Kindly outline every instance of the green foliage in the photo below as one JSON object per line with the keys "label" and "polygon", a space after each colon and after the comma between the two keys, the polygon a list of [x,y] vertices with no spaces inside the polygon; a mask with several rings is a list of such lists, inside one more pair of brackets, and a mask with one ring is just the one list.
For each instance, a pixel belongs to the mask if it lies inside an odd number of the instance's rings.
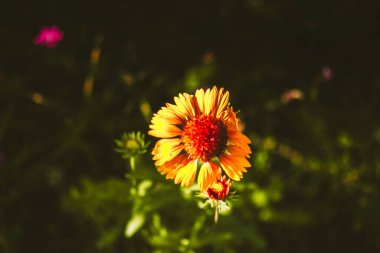
{"label": "green foliage", "polygon": [[[380,252],[380,180],[379,56],[377,32],[380,2],[322,1],[265,1],[259,0],[198,2],[194,1],[111,1],[104,3],[66,5],[58,1],[32,1],[22,8],[17,0],[2,3],[0,29],[5,34],[0,45],[0,252],[8,253],[23,252],[53,253],[80,252],[253,252],[264,253],[311,252]],[[221,213],[218,224],[213,223],[214,209],[200,209],[203,203],[195,197],[195,188],[183,189],[157,172],[150,154],[152,139],[141,137],[147,132],[151,115],[181,91],[192,93],[193,89],[212,85],[225,86],[230,92],[232,106],[241,109],[242,128],[252,141],[252,166],[242,181],[233,183],[232,187],[240,197],[231,203],[229,212]],[[65,36],[55,49],[34,46],[33,39],[40,27],[52,24],[59,25]],[[303,91],[303,98],[284,103],[280,95],[291,88]],[[334,73],[333,79],[322,78],[321,71],[327,64]]]}
{"label": "green foliage", "polygon": [[89,220],[98,233],[98,238],[96,244],[98,249],[103,250],[110,247],[118,239],[120,239],[121,232],[125,221],[127,217],[127,210],[129,206],[128,199],[129,190],[127,184],[122,180],[114,179],[110,179],[97,183],[84,179],[80,188],[75,187],[70,190],[63,202],[63,207],[73,213],[80,214],[85,219]]}

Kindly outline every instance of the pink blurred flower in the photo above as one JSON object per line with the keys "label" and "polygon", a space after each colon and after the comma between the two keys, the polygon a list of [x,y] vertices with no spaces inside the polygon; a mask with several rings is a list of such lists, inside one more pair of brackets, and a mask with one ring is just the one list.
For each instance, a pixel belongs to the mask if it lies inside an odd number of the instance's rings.
{"label": "pink blurred flower", "polygon": [[304,96],[302,91],[298,89],[291,89],[284,92],[281,97],[281,101],[285,104],[293,100],[302,100]]}
{"label": "pink blurred flower", "polygon": [[333,72],[330,67],[326,66],[325,65],[322,69],[322,73],[321,74],[323,79],[327,81],[332,80],[334,76]]}
{"label": "pink blurred flower", "polygon": [[55,47],[57,43],[61,41],[63,37],[63,32],[56,26],[52,26],[50,27],[42,27],[40,30],[39,34],[35,37],[34,42],[37,45],[44,45],[48,47],[49,48],[53,48]]}

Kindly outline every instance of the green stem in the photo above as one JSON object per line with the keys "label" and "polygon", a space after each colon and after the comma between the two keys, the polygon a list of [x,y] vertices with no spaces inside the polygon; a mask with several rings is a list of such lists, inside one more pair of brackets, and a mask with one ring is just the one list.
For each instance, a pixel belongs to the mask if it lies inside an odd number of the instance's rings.
{"label": "green stem", "polygon": [[216,205],[215,210],[215,217],[214,218],[215,224],[218,223],[219,213],[219,209],[218,205]]}
{"label": "green stem", "polygon": [[135,172],[135,158],[134,157],[130,157],[130,167],[133,173]]}
{"label": "green stem", "polygon": [[135,176],[135,159],[134,157],[130,157],[130,165],[132,177],[132,191],[131,189],[132,194],[135,194],[137,191],[137,182]]}

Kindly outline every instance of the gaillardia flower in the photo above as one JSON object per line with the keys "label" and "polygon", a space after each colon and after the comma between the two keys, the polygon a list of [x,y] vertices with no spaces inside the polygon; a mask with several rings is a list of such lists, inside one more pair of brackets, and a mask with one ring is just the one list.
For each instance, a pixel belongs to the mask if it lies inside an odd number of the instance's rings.
{"label": "gaillardia flower", "polygon": [[230,191],[231,186],[231,182],[229,178],[227,181],[225,176],[223,176],[222,179],[218,180],[210,186],[208,187],[207,192],[209,199],[216,200],[222,200],[229,196],[228,195]]}
{"label": "gaillardia flower", "polygon": [[166,175],[166,179],[173,179],[176,184],[187,187],[193,184],[198,168],[200,168],[198,175],[198,186],[200,190],[204,191],[221,177],[222,171],[231,179],[238,181],[243,177],[243,173],[250,164],[247,159],[251,151],[249,146],[250,141],[238,128],[239,121],[234,111],[229,105],[229,92],[222,89],[218,90],[215,86],[211,89],[198,89],[194,96],[184,93],[174,98],[175,104],[168,103],[154,114],[151,122],[149,134],[162,139],[157,142],[152,152],[154,160],[159,172]]}

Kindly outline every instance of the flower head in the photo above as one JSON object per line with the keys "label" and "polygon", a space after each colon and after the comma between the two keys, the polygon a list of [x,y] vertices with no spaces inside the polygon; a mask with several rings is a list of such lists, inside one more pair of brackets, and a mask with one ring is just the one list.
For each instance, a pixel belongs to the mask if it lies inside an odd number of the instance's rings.
{"label": "flower head", "polygon": [[145,137],[142,133],[138,132],[132,132],[130,133],[123,133],[120,140],[115,140],[115,142],[118,148],[115,150],[120,153],[121,153],[123,158],[128,158],[137,156],[145,153],[149,144],[149,143],[145,142]]}
{"label": "flower head", "polygon": [[208,197],[213,200],[221,200],[225,199],[228,195],[230,191],[231,183],[230,179],[226,180],[226,177],[224,176],[223,175],[222,179],[218,180],[210,186],[208,187],[207,192]]}
{"label": "flower head", "polygon": [[44,45],[48,47],[49,48],[53,48],[55,47],[57,43],[61,41],[63,37],[63,32],[56,26],[52,26],[50,27],[42,27],[40,30],[39,34],[35,37],[34,42],[37,45]]}
{"label": "flower head", "polygon": [[152,152],[158,171],[166,175],[166,179],[174,179],[174,183],[179,183],[183,186],[187,187],[193,184],[199,166],[198,185],[202,192],[219,179],[223,170],[228,177],[237,181],[243,177],[243,173],[250,164],[247,159],[251,153],[249,145],[250,141],[238,128],[239,121],[234,111],[229,105],[229,93],[222,88],[218,90],[215,86],[211,89],[198,89],[194,96],[184,93],[174,98],[175,104],[168,103],[154,114],[151,122],[149,134],[156,137],[161,138],[156,144]]}

